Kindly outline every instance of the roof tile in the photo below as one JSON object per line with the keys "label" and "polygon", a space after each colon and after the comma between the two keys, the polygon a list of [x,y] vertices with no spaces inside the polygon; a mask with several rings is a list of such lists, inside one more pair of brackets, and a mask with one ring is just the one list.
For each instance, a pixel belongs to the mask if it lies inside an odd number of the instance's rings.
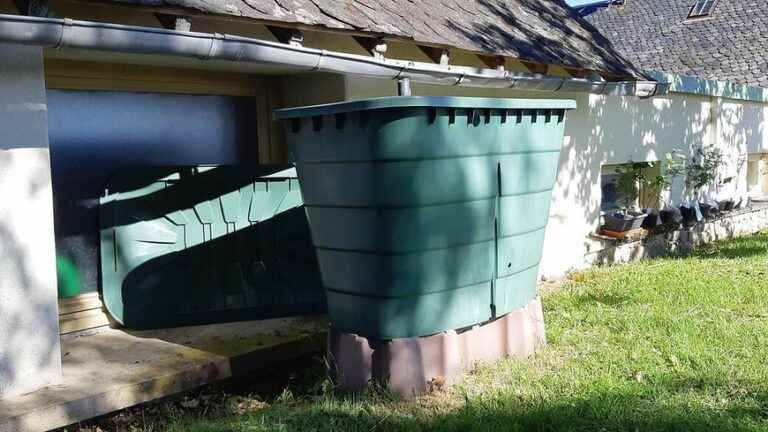
{"label": "roof tile", "polygon": [[768,58],[768,10],[765,0],[719,0],[710,18],[685,22],[693,0],[627,0],[624,6],[611,6],[592,13],[585,18],[611,40],[617,50],[642,70],[656,70],[668,73],[696,76],[707,79],[734,79],[754,85],[768,87],[768,71],[765,63]]}
{"label": "roof tile", "polygon": [[157,10],[185,8],[199,13],[215,15],[235,15],[256,20],[286,24],[305,25],[369,33],[373,36],[383,36],[409,39],[419,43],[450,46],[479,53],[500,55],[547,64],[553,64],[602,71],[621,76],[637,76],[642,75],[613,48],[609,40],[565,4],[564,0],[271,0],[111,0],[112,2],[153,7]]}

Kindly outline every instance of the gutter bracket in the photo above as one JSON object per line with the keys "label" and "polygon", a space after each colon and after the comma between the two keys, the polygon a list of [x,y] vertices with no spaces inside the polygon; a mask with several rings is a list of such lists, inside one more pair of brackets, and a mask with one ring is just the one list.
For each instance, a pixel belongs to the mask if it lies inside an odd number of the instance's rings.
{"label": "gutter bracket", "polygon": [[176,15],[165,14],[159,13],[155,13],[155,16],[162,26],[167,29],[172,30],[187,32],[191,31],[191,21],[188,17]]}
{"label": "gutter bracket", "polygon": [[546,65],[527,61],[521,60],[520,61],[531,73],[538,74],[547,75],[549,67]]}
{"label": "gutter bracket", "polygon": [[435,63],[441,66],[447,66],[450,62],[450,55],[449,50],[441,48],[433,47],[429,46],[419,45],[419,49],[426,55]]}
{"label": "gutter bracket", "polygon": [[292,46],[303,46],[304,36],[301,30],[282,27],[272,26],[267,25],[267,28],[279,42],[291,45]]}
{"label": "gutter bracket", "polygon": [[387,51],[388,47],[386,41],[381,38],[369,38],[357,36],[354,38],[357,43],[372,55],[375,59],[384,59],[384,56]]}
{"label": "gutter bracket", "polygon": [[479,54],[476,56],[489,68],[501,71],[505,70],[504,66],[506,59],[502,56],[491,56]]}

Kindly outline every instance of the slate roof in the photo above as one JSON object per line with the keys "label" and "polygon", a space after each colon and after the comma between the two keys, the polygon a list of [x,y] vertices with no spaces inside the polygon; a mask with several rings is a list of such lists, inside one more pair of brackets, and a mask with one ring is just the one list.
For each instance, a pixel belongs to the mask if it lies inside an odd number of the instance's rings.
{"label": "slate roof", "polygon": [[585,18],[605,35],[620,52],[642,70],[655,70],[669,73],[694,76],[706,79],[728,80],[740,83],[768,87],[768,2],[764,0],[719,0],[710,18],[684,22],[695,0],[626,0],[625,6],[612,6],[601,9]]}
{"label": "slate roof", "polygon": [[544,64],[555,64],[605,72],[621,76],[640,76],[639,72],[628,64],[595,29],[568,7],[563,0],[110,0],[116,2],[160,8],[186,9],[197,13],[238,16],[266,22],[303,26],[316,26],[339,30],[347,30],[380,36],[411,40],[425,44],[459,48],[479,53],[507,56]]}

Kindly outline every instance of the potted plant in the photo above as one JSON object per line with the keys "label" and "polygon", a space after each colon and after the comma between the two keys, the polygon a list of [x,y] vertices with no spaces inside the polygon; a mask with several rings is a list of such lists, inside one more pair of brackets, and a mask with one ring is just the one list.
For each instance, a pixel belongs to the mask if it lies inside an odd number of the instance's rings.
{"label": "potted plant", "polygon": [[642,223],[641,227],[649,230],[664,224],[663,220],[661,218],[659,210],[652,208],[644,208],[643,212],[646,216]]}
{"label": "potted plant", "polygon": [[682,205],[680,209],[686,226],[692,226],[700,222],[705,218],[716,217],[719,211],[718,206],[700,201],[704,188],[715,184],[717,188],[732,181],[733,177],[721,177],[720,170],[724,162],[724,156],[721,150],[716,147],[705,148],[701,145],[696,150],[685,168],[686,178],[686,189],[693,197],[689,204]]}
{"label": "potted plant", "polygon": [[[639,181],[642,193],[648,196],[654,196],[663,202],[666,208],[666,203],[661,196],[663,190],[671,185],[668,176],[664,174],[652,175],[647,175],[648,169],[655,166],[655,162],[646,162],[644,168],[640,177]],[[661,210],[654,208],[644,208],[643,211],[647,216],[643,222],[642,227],[648,229],[652,229],[664,223],[661,217]]]}
{"label": "potted plant", "polygon": [[663,224],[671,228],[677,228],[683,221],[683,217],[680,209],[675,207],[670,207],[662,210],[658,213]]}
{"label": "potted plant", "polygon": [[674,206],[668,201],[663,198],[663,192],[671,188],[676,178],[680,177],[685,172],[685,156],[678,150],[674,148],[673,152],[665,154],[665,168],[662,175],[659,176],[650,183],[654,186],[658,188],[658,192],[663,205],[659,213],[659,218],[662,224],[670,228],[675,229],[682,223],[683,219],[680,209]]}
{"label": "potted plant", "polygon": [[620,165],[615,168],[615,173],[619,175],[615,183],[616,190],[620,198],[624,205],[604,215],[604,223],[602,229],[606,231],[621,233],[640,228],[648,215],[637,209],[636,203],[639,196],[641,184],[645,181],[645,177],[644,168],[648,167],[649,163],[643,162],[634,162],[630,160],[628,163]]}
{"label": "potted plant", "polygon": [[698,203],[703,219],[711,219],[715,218],[720,215],[719,207],[716,203],[704,202],[700,202]]}
{"label": "potted plant", "polygon": [[727,199],[718,201],[718,205],[720,210],[723,211],[731,211],[734,209],[735,205],[735,200],[730,198]]}
{"label": "potted plant", "polygon": [[[722,199],[715,202],[719,211],[719,212],[728,211],[732,211],[734,208],[736,203],[733,198],[725,198],[727,199]],[[718,191],[718,196],[721,195],[720,190],[722,186],[729,183],[733,181],[734,176],[724,177],[719,176],[716,182],[716,186]]]}

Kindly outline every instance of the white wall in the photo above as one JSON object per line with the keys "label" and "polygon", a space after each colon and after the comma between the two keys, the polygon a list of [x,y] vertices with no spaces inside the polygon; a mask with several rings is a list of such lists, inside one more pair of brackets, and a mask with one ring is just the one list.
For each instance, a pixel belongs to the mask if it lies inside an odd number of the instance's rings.
{"label": "white wall", "polygon": [[716,115],[718,119],[717,126],[718,143],[729,152],[729,160],[731,172],[736,172],[740,174],[733,183],[724,188],[728,193],[745,194],[747,190],[747,155],[753,153],[764,153],[768,151],[768,104],[753,102],[747,102],[722,99],[718,101]]}
{"label": "white wall", "polygon": [[61,376],[57,294],[50,166],[41,48],[0,45],[0,337],[0,397],[28,392],[59,381]]}
{"label": "white wall", "polygon": [[[561,277],[569,271],[587,266],[584,256],[604,248],[604,243],[589,236],[599,228],[600,186],[600,168],[602,164],[622,163],[628,161],[662,161],[667,153],[676,149],[690,155],[692,149],[701,144],[717,143],[724,151],[728,162],[724,174],[735,176],[736,181],[722,188],[721,195],[743,194],[746,190],[746,154],[761,149],[768,152],[768,105],[756,103],[680,94],[676,94],[644,100],[638,98],[568,93],[561,94],[493,89],[476,89],[414,84],[414,95],[442,95],[531,98],[560,98],[577,100],[578,108],[567,114],[565,137],[553,199],[541,267],[541,276],[549,278]],[[344,96],[348,100],[397,94],[394,81],[347,77]],[[679,203],[682,199],[682,179],[678,179],[664,198]],[[713,198],[717,191],[710,191]]]}

